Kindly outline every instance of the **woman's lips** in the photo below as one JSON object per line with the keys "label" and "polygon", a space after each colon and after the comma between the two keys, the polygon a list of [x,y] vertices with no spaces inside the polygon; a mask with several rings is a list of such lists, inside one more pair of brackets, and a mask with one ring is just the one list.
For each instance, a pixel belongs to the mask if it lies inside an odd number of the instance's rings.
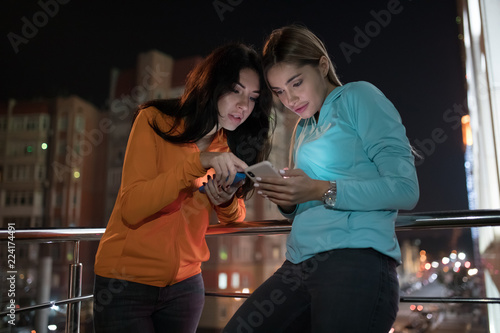
{"label": "woman's lips", "polygon": [[294,109],[294,112],[298,114],[302,113],[303,112],[307,109],[308,103],[298,108]]}
{"label": "woman's lips", "polygon": [[228,115],[230,119],[234,122],[239,123],[241,123],[243,117],[240,115],[234,115],[230,114]]}

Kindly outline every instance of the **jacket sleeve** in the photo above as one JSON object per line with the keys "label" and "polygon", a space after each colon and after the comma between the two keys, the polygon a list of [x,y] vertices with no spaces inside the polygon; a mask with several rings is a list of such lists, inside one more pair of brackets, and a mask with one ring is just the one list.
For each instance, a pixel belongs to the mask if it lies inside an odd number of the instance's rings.
{"label": "jacket sleeve", "polygon": [[233,196],[233,201],[229,206],[225,207],[215,206],[215,208],[218,218],[221,223],[240,222],[244,220],[246,216],[246,209],[245,204],[243,199],[239,199]]}
{"label": "jacket sleeve", "polygon": [[406,136],[406,132],[398,112],[392,103],[374,86],[366,82],[358,82],[353,90],[346,94],[350,120],[362,142],[363,148],[368,157],[376,166],[380,176],[373,179],[337,179],[337,197],[336,208],[344,210],[385,210],[412,209],[417,203],[419,196],[419,189],[414,160],[409,142]]}
{"label": "jacket sleeve", "polygon": [[142,110],[134,122],[129,138],[123,167],[121,191],[121,209],[122,219],[131,225],[136,224],[159,211],[176,200],[181,190],[190,186],[193,180],[206,174],[206,170],[201,165],[199,152],[186,155],[182,157],[178,156],[172,156],[173,167],[167,172],[159,172],[157,167],[158,149],[156,145],[157,135],[150,126],[147,114],[148,110]]}

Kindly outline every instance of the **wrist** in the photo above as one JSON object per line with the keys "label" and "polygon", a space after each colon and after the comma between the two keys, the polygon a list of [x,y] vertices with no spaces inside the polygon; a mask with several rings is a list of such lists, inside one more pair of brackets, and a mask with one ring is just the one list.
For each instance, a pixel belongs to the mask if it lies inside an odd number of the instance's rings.
{"label": "wrist", "polygon": [[322,196],[322,201],[326,208],[330,208],[331,209],[335,207],[337,198],[337,185],[336,181],[329,181],[329,187],[324,193]]}
{"label": "wrist", "polygon": [[331,185],[329,181],[317,180],[318,184],[316,187],[314,198],[314,200],[323,201],[323,197],[325,193],[329,190]]}
{"label": "wrist", "polygon": [[229,200],[225,202],[218,205],[218,207],[223,208],[225,208],[229,206],[233,203],[235,195],[233,195]]}

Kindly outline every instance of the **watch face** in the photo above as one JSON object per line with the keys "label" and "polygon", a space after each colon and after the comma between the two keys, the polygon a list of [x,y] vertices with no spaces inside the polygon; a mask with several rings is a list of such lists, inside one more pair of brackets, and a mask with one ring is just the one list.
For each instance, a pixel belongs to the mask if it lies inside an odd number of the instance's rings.
{"label": "watch face", "polygon": [[334,207],[335,203],[335,199],[330,196],[325,199],[325,204],[331,207]]}

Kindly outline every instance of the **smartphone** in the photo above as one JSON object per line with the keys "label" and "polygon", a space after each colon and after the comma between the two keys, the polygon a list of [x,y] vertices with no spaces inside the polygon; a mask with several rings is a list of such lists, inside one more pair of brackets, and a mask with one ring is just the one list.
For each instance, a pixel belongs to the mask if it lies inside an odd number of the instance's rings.
{"label": "smartphone", "polygon": [[[236,184],[242,180],[246,178],[246,174],[241,172],[237,172],[235,177],[231,185],[235,185]],[[201,193],[205,193],[205,187],[204,185],[198,188],[198,189]]]}
{"label": "smartphone", "polygon": [[274,166],[268,161],[263,161],[248,167],[244,170],[247,176],[254,181],[256,181],[256,177],[282,177],[282,176]]}

